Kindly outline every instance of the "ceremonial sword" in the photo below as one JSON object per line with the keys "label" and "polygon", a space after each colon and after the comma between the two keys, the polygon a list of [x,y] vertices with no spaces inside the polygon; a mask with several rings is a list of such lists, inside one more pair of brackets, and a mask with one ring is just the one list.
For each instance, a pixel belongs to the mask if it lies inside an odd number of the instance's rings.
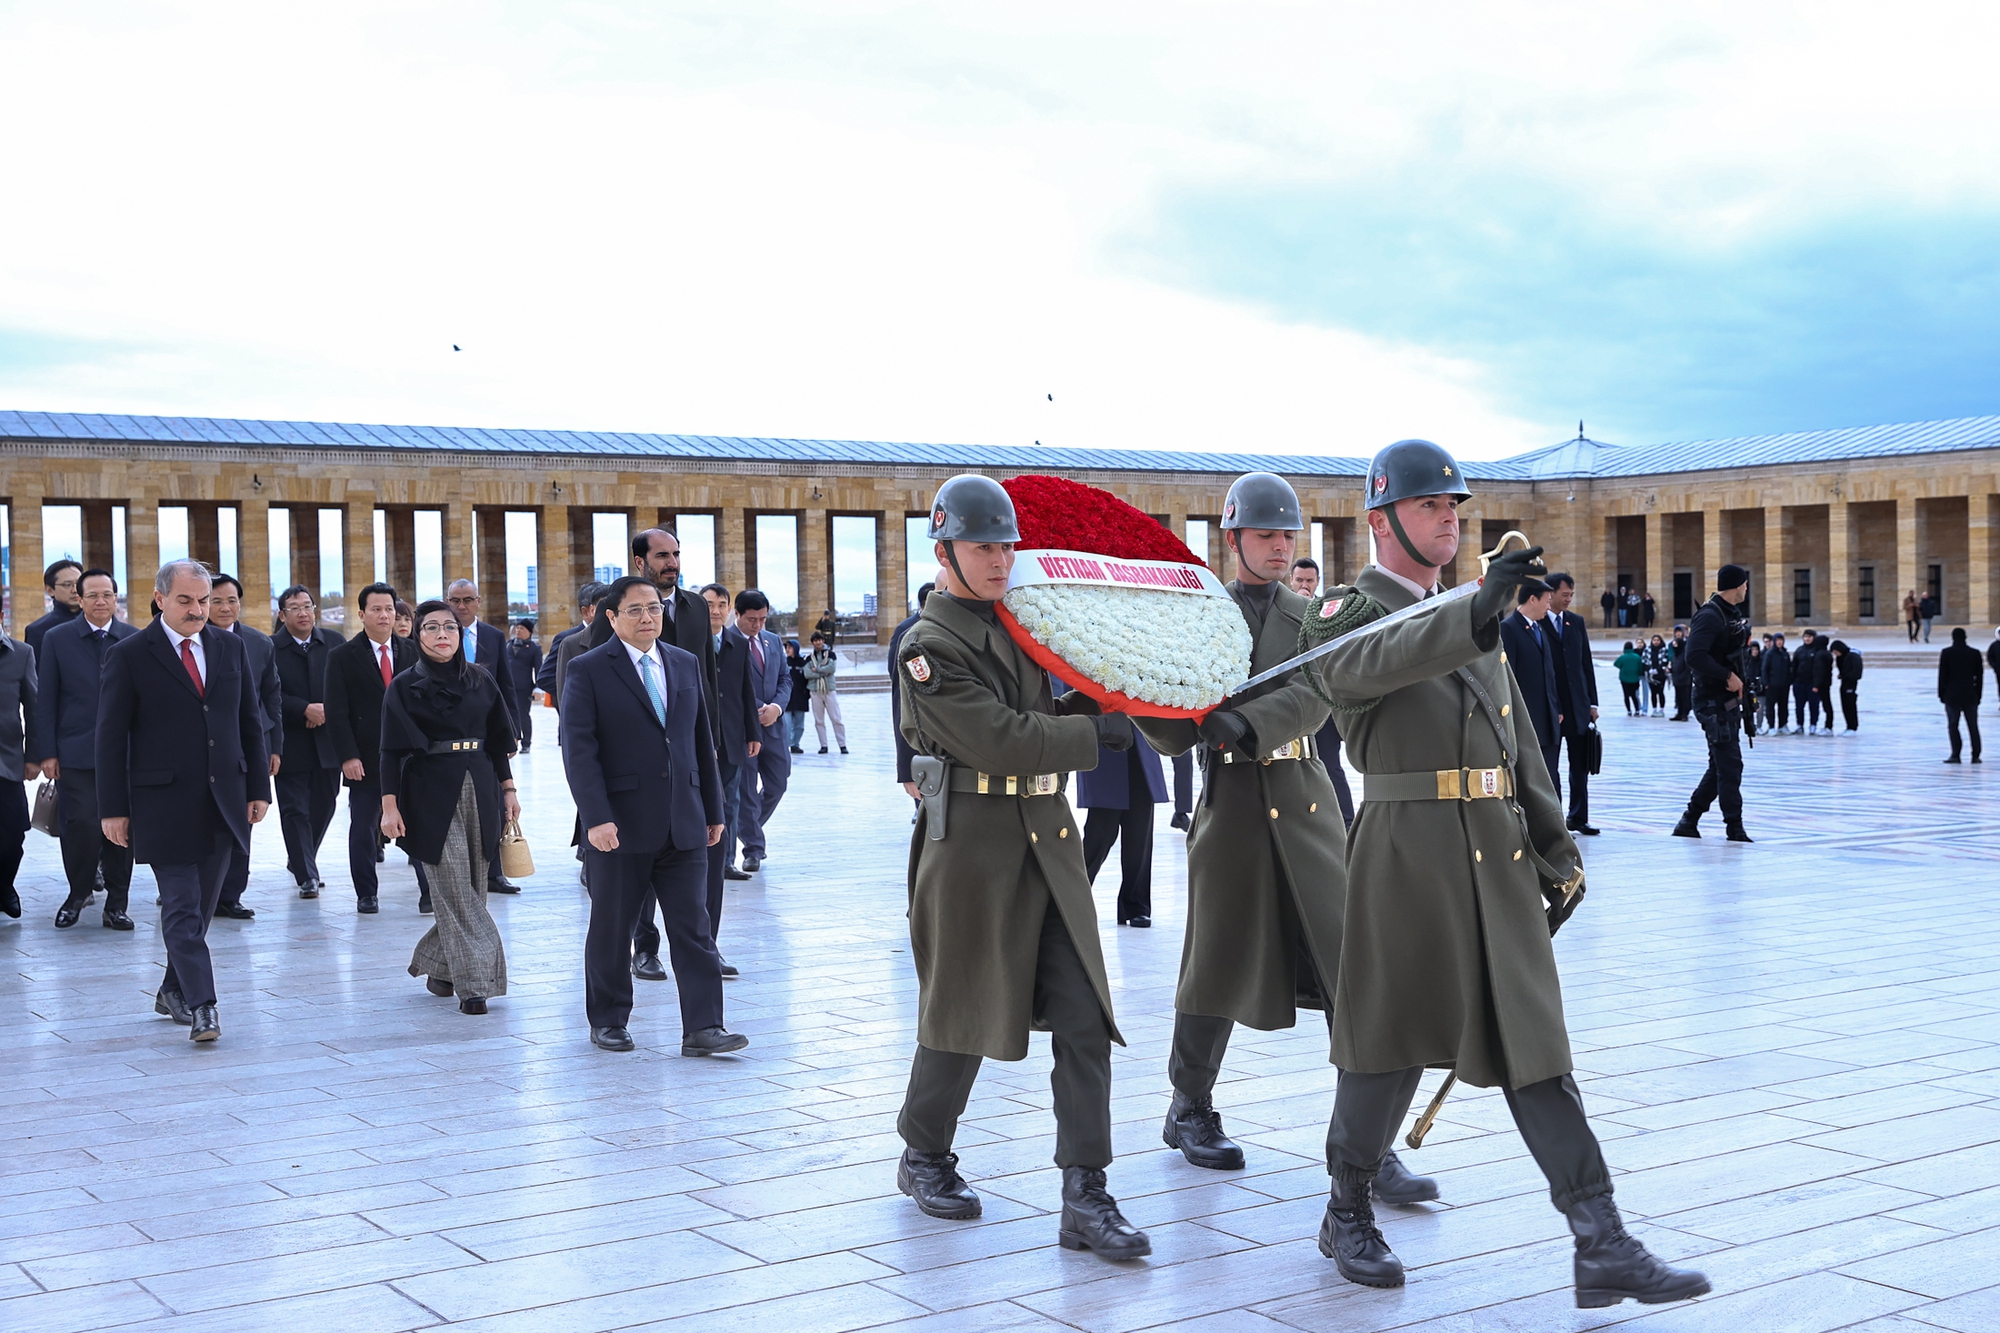
{"label": "ceremonial sword", "polygon": [[1461,585],[1402,609],[1388,614],[1346,633],[1329,640],[1255,675],[1231,689],[1226,697],[1233,697],[1293,670],[1330,652],[1336,647],[1418,615],[1428,614],[1440,606],[1466,598],[1477,592],[1492,561],[1505,552],[1511,540],[1519,538],[1524,548],[1533,545],[1524,533],[1511,529],[1501,537],[1495,548],[1480,555],[1481,577],[1473,582]]}

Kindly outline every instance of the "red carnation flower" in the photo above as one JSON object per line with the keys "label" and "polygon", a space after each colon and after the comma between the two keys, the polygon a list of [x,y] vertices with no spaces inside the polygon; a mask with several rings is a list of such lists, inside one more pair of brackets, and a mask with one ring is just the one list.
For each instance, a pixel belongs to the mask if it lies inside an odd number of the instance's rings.
{"label": "red carnation flower", "polygon": [[1207,565],[1162,523],[1106,491],[1058,477],[1032,474],[1016,477],[1001,483],[1015,504],[1023,549],[1070,550],[1122,559],[1143,559]]}

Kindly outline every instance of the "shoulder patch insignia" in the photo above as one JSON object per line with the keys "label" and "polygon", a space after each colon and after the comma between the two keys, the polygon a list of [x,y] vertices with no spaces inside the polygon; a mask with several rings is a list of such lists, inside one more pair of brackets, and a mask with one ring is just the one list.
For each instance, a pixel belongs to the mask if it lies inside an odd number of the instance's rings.
{"label": "shoulder patch insignia", "polygon": [[1320,612],[1320,619],[1331,619],[1337,612],[1341,604],[1341,598],[1335,598],[1324,603]]}
{"label": "shoulder patch insignia", "polygon": [[912,680],[919,684],[928,683],[931,677],[931,670],[929,664],[921,654],[910,656],[905,662],[905,667]]}

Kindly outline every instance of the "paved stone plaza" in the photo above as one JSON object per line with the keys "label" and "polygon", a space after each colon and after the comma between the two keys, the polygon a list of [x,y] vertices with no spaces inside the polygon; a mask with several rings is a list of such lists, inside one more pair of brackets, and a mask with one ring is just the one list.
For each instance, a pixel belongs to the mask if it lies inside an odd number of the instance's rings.
{"label": "paved stone plaza", "polygon": [[224,1039],[203,1049],[150,1007],[161,955],[149,874],[135,881],[136,935],[50,925],[62,893],[55,842],[31,832],[21,922],[2,922],[0,1103],[14,1128],[0,1192],[0,1329],[15,1333],[112,1328],[378,1333],[438,1325],[526,1333],[666,1327],[776,1330],[1074,1328],[1569,1330],[1625,1321],[1663,1330],[2000,1329],[2000,939],[1993,901],[2000,765],[1948,768],[1932,667],[1870,666],[1860,739],[1760,738],[1746,784],[1753,848],[1665,834],[1703,762],[1694,725],[1623,718],[1602,665],[1608,772],[1594,784],[1590,898],[1557,941],[1580,1080],[1634,1228],[1662,1255],[1706,1269],[1716,1293],[1690,1305],[1577,1312],[1569,1295],[1569,1239],[1496,1094],[1461,1089],[1412,1167],[1440,1177],[1444,1204],[1386,1213],[1385,1232],[1412,1272],[1400,1292],[1347,1285],[1313,1245],[1327,1184],[1319,1154],[1334,1081],[1318,1016],[1274,1035],[1238,1030],[1217,1101],[1251,1163],[1238,1175],[1197,1171],[1158,1139],[1185,891],[1180,839],[1160,818],[1155,930],[1110,927],[1116,858],[1098,884],[1104,942],[1127,1046],[1117,1054],[1113,1190],[1155,1243],[1152,1260],[1123,1267],[1057,1249],[1046,1038],[1022,1065],[986,1065],[959,1146],[986,1213],[976,1224],[929,1221],[894,1191],[895,1118],[913,1040],[914,996],[903,917],[908,804],[890,784],[885,695],[849,699],[852,757],[804,755],[770,839],[776,857],[752,884],[732,886],[721,938],[744,977],[729,986],[729,1024],[754,1041],[741,1058],[681,1059],[671,986],[641,984],[630,1056],[594,1050],[583,1022],[580,962],[586,903],[567,850],[571,810],[548,724],[520,779],[541,871],[518,898],[496,900],[514,987],[485,1017],[466,1017],[404,973],[421,919],[410,874],[392,850],[379,917],[356,916],[344,869],[344,807],[327,842],[327,896],[301,903],[290,889],[275,818],[259,828],[249,923],[214,924]]}

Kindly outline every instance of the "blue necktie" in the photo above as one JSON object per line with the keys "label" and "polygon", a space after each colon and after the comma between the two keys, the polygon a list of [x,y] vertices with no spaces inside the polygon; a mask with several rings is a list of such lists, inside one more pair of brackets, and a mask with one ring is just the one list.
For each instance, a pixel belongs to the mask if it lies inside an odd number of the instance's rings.
{"label": "blue necktie", "polygon": [[477,629],[476,623],[470,630],[461,634],[464,641],[464,655],[467,663],[475,663],[476,659]]}
{"label": "blue necktie", "polygon": [[665,728],[666,723],[666,710],[663,692],[657,677],[658,667],[656,660],[649,653],[640,659],[642,679],[659,723]]}

